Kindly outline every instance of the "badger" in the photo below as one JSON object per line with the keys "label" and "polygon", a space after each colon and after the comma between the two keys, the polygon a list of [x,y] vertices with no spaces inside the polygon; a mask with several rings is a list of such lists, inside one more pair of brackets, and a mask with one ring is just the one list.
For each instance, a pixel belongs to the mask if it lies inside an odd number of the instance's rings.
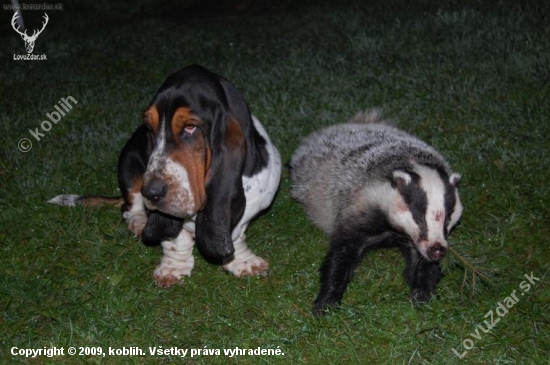
{"label": "badger", "polygon": [[380,110],[374,109],[359,113],[346,123],[331,126],[307,136],[290,158],[290,171],[293,182],[292,196],[304,206],[308,218],[329,236],[330,242],[328,252],[320,269],[320,291],[314,302],[313,311],[315,315],[325,314],[330,305],[339,304],[358,264],[365,255],[372,250],[385,247],[398,247],[406,262],[403,278],[411,289],[410,298],[415,303],[424,303],[430,300],[441,277],[439,262],[446,255],[449,234],[458,223],[464,209],[459,197],[458,186],[461,176],[452,170],[445,158],[432,147],[419,139],[393,126],[391,122],[383,119]]}

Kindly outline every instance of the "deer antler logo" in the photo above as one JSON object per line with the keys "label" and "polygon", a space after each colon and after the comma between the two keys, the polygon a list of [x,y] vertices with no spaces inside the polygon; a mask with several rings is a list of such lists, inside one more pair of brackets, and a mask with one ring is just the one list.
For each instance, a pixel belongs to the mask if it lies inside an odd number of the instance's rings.
{"label": "deer antler logo", "polygon": [[48,22],[49,18],[45,12],[45,16],[44,14],[45,21],[40,31],[34,30],[32,36],[29,36],[24,32],[19,31],[19,26],[16,27],[16,21],[19,16],[19,11],[16,11],[12,19],[12,26],[15,31],[20,34],[25,43],[25,47],[28,54],[32,53],[34,48],[35,42],[37,38],[45,28]]}

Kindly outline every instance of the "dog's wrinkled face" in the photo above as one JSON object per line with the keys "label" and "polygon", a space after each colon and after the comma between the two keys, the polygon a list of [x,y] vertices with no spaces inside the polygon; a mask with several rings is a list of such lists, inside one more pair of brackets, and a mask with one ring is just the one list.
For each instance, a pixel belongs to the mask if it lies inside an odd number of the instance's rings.
{"label": "dog's wrinkled face", "polygon": [[184,106],[176,108],[173,113],[162,112],[154,105],[144,112],[144,120],[150,131],[151,153],[143,181],[141,192],[147,209],[158,210],[169,215],[180,218],[192,217],[204,206],[206,200],[205,183],[208,170],[211,163],[212,153],[206,136],[208,125],[189,108]]}

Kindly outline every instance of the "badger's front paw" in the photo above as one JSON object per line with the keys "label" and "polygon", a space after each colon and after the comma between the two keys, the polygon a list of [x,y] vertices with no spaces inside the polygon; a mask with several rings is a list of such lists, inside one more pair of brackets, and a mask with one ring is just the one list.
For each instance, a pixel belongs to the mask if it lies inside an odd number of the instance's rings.
{"label": "badger's front paw", "polygon": [[313,315],[317,317],[322,316],[323,316],[329,313],[331,307],[338,305],[340,302],[336,300],[321,300],[317,299],[314,303],[312,311]]}
{"label": "badger's front paw", "polygon": [[253,255],[245,260],[234,259],[230,262],[224,265],[224,269],[230,272],[237,277],[253,276],[257,276],[263,274],[267,274],[267,270],[269,269],[269,263],[257,256]]}
{"label": "badger's front paw", "polygon": [[410,297],[412,302],[416,304],[423,304],[427,303],[431,300],[432,296],[432,292],[428,290],[417,288],[411,291]]}

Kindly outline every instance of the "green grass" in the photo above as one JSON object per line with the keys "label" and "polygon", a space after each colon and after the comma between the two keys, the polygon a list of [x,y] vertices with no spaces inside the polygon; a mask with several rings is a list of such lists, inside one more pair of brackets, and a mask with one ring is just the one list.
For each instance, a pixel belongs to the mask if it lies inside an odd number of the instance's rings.
{"label": "green grass", "polygon": [[[48,61],[13,61],[13,54],[24,54],[23,41],[9,26],[10,11],[2,11],[0,62],[0,178],[0,359],[2,363],[109,364],[183,363],[274,364],[548,364],[550,356],[549,214],[550,192],[550,46],[549,7],[537,1],[447,1],[439,2],[390,0],[369,2],[291,2],[243,1],[241,10],[209,16],[194,16],[185,10],[189,2],[144,2],[140,5],[69,2],[63,11],[49,11],[50,23],[37,40],[34,54],[47,54]],[[140,115],[168,74],[190,63],[199,63],[229,78],[246,97],[253,112],[263,122],[286,162],[303,136],[326,125],[345,121],[357,111],[379,106],[402,127],[437,147],[463,176],[460,195],[467,209],[451,240],[457,251],[496,269],[495,286],[478,285],[475,293],[463,285],[464,271],[458,266],[448,265],[436,299],[424,306],[412,306],[401,275],[403,263],[397,251],[377,251],[363,260],[341,306],[322,318],[313,318],[310,310],[318,288],[318,269],[326,250],[327,238],[307,220],[301,206],[290,198],[291,181],[285,170],[273,209],[250,226],[247,240],[256,253],[270,261],[271,271],[268,277],[236,279],[196,255],[195,269],[184,285],[162,290],[153,284],[152,271],[161,258],[161,249],[146,247],[128,233],[117,209],[63,208],[44,203],[59,193],[117,194],[116,162],[122,145],[140,122]],[[116,357],[68,356],[29,359],[11,356],[11,348],[55,347],[121,347],[197,349],[280,348],[285,356],[194,357],[181,360],[173,356]],[[532,272],[540,279],[491,330],[475,340],[471,335],[485,319]],[[27,131],[38,127],[59,100],[70,95],[79,103],[38,142]],[[40,12],[23,12],[30,29],[40,24]],[[463,353],[462,341],[473,339],[474,346],[461,361],[451,350]],[[17,150],[20,138],[29,138],[34,145],[27,154]]]}

